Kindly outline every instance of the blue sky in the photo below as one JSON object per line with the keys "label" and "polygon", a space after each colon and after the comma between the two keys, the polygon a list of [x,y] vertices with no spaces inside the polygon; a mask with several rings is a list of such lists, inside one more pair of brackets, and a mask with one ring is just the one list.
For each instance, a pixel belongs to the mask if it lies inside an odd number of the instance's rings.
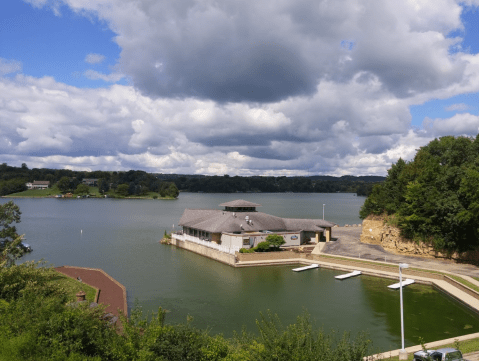
{"label": "blue sky", "polygon": [[224,1],[220,3],[208,0],[151,1],[145,0],[13,0],[0,3],[0,158],[12,166],[26,163],[31,167],[119,170],[141,169],[153,172],[248,175],[297,175],[326,174],[383,175],[398,158],[412,159],[416,149],[435,138],[447,135],[475,137],[479,132],[479,0],[365,1],[354,0],[322,1]]}

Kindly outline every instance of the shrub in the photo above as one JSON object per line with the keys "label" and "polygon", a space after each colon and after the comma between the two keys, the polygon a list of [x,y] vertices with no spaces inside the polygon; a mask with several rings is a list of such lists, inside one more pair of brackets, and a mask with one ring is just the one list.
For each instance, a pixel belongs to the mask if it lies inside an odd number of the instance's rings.
{"label": "shrub", "polygon": [[241,253],[254,253],[255,249],[253,248],[248,249],[244,248],[242,248],[238,251]]}
{"label": "shrub", "polygon": [[271,234],[266,237],[266,241],[276,250],[282,245],[286,243],[283,237],[277,234]]}
{"label": "shrub", "polygon": [[258,252],[266,252],[270,250],[270,243],[267,241],[262,241],[264,242],[260,242],[255,249]]}

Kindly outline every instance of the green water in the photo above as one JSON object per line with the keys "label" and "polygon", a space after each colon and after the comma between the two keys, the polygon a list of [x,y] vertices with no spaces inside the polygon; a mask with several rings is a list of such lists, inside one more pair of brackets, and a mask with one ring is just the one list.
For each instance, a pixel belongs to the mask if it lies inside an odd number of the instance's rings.
{"label": "green water", "polygon": [[[178,201],[92,199],[88,200],[26,199],[15,200],[22,210],[22,221],[18,226],[19,232],[25,234],[34,251],[25,257],[26,260],[43,258],[54,264],[101,268],[127,287],[128,305],[132,307],[136,298],[144,311],[157,310],[159,306],[168,310],[167,322],[185,322],[187,315],[193,316],[195,325],[201,328],[209,327],[212,333],[223,333],[228,337],[244,325],[251,331],[255,331],[255,320],[268,309],[280,315],[284,324],[292,323],[305,309],[324,330],[353,331],[367,330],[374,341],[374,346],[381,351],[400,348],[399,292],[387,289],[391,280],[362,276],[342,281],[333,278],[340,272],[322,269],[295,273],[290,266],[235,269],[187,251],[159,244],[164,230],[175,227],[185,208],[216,208],[220,203],[239,198],[263,204],[261,211],[284,217],[322,217],[322,203],[326,204],[326,219],[342,224],[359,223],[357,213],[364,199],[348,194],[213,194],[181,194]],[[404,291],[405,327],[406,345],[418,344],[418,336],[422,336],[427,342],[479,331],[479,318],[448,297],[426,286],[410,285]]]}

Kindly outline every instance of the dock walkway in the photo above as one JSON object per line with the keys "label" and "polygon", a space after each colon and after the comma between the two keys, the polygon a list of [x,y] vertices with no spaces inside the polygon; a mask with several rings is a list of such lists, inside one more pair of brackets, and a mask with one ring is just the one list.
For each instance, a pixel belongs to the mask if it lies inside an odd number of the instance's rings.
{"label": "dock walkway", "polygon": [[90,285],[99,289],[100,291],[98,302],[107,305],[106,312],[118,316],[120,309],[126,317],[128,314],[126,290],[125,287],[101,269],[67,266],[55,267],[58,272],[75,279],[79,276],[83,283]]}

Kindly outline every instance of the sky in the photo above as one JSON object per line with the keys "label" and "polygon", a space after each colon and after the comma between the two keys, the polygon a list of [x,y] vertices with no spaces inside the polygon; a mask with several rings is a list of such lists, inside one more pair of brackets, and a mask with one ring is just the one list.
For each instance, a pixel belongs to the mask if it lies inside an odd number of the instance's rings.
{"label": "sky", "polygon": [[475,137],[479,132],[479,0],[137,0],[10,0],[0,2],[0,162],[15,166],[26,163],[29,168],[49,168],[81,170],[141,170],[157,173],[262,176],[355,175],[387,175],[387,169],[400,158],[412,161],[417,149],[436,138],[449,135]]}

